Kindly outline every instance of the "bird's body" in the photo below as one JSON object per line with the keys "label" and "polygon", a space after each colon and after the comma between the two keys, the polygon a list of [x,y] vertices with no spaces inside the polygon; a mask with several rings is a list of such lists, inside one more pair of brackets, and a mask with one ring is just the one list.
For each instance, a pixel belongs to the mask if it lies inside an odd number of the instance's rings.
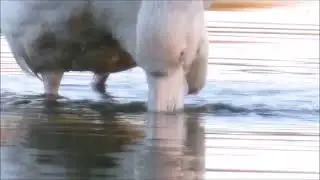
{"label": "bird's body", "polygon": [[[153,1],[145,0],[125,1],[89,0],[85,1],[39,0],[17,1],[3,0],[1,4],[1,29],[6,37],[17,62],[23,70],[33,74],[40,74],[44,83],[45,95],[57,95],[63,73],[67,71],[92,71],[96,77],[94,83],[95,87],[101,89],[109,74],[126,70],[138,66],[145,70],[149,84],[149,104],[152,102],[149,108],[156,111],[171,111],[182,108],[185,92],[198,92],[205,84],[207,56],[207,36],[205,31],[203,14],[205,6],[202,1],[195,0],[187,1]],[[171,94],[164,92],[164,87],[169,85],[169,77],[173,78],[170,82],[176,82],[176,90],[172,90]],[[162,73],[162,77],[155,77],[157,73]]]}
{"label": "bird's body", "polygon": [[[129,69],[136,66],[132,56],[119,41],[110,27],[118,26],[111,21],[103,21],[108,15],[108,9],[116,8],[117,3],[112,1],[60,1],[52,0],[42,1],[1,1],[1,16],[2,30],[11,48],[16,60],[23,70],[36,74],[42,74],[48,71],[89,71],[93,72],[98,76],[102,76]],[[122,7],[124,8],[137,3],[126,3],[122,2]],[[135,36],[134,30],[129,36]],[[97,82],[102,84],[105,82]]]}

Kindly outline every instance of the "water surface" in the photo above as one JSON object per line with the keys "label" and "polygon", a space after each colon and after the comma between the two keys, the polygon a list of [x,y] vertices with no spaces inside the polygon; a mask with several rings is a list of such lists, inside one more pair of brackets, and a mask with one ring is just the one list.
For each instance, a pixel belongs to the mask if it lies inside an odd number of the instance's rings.
{"label": "water surface", "polygon": [[[217,14],[208,14],[208,26],[211,43],[208,79],[206,87],[200,94],[187,97],[185,113],[173,115],[155,115],[146,112],[147,88],[144,75],[139,68],[112,75],[107,83],[108,96],[98,95],[90,89],[91,74],[71,72],[64,77],[60,91],[63,97],[56,106],[47,107],[42,104],[42,85],[39,80],[22,74],[13,62],[12,56],[9,52],[5,40],[1,39],[1,179],[48,179],[52,180],[77,179],[89,180],[112,179],[203,179],[269,179],[319,179],[319,27],[315,24],[288,23],[282,35],[283,28],[259,18],[260,23],[253,22],[246,13],[242,13],[243,19],[247,18],[247,22],[241,24],[241,14],[229,15],[231,20],[237,15],[239,22],[227,22],[225,14],[221,12],[220,17],[224,17],[223,22],[215,21]],[[288,11],[275,10],[268,15]],[[243,31],[242,26],[251,27]],[[305,32],[302,36],[298,31]]]}

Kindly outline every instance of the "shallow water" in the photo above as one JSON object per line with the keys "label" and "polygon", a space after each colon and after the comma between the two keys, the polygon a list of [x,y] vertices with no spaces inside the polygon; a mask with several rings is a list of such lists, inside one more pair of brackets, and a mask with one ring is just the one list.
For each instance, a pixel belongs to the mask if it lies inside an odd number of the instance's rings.
{"label": "shallow water", "polygon": [[[232,34],[235,28],[225,28],[222,34],[215,30],[210,35],[211,44],[208,83],[200,94],[187,97],[185,113],[175,115],[156,115],[147,113],[144,102],[147,98],[147,86],[142,72],[139,68],[112,75],[107,84],[108,96],[101,96],[92,91],[89,85],[92,78],[89,73],[69,73],[64,77],[60,91],[63,97],[56,106],[47,107],[42,104],[42,86],[39,80],[19,73],[15,74],[8,72],[1,74],[1,179],[48,179],[52,180],[77,179],[89,180],[112,179],[203,179],[255,179],[319,179],[319,38],[314,34],[301,36],[296,32],[289,37],[275,33],[272,36],[258,32],[244,35]],[[11,69],[5,62],[13,62],[9,54],[4,49],[8,47],[4,45],[1,48],[1,68]],[[13,70],[18,71],[14,65]]]}

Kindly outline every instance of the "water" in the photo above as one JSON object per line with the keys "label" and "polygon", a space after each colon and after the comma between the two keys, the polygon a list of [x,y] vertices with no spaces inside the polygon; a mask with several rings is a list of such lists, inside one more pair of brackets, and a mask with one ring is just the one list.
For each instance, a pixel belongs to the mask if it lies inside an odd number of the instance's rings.
{"label": "water", "polygon": [[[205,88],[200,94],[187,97],[185,113],[176,115],[155,115],[147,113],[144,103],[147,99],[147,87],[143,73],[139,68],[112,75],[107,84],[108,95],[102,96],[93,92],[90,87],[91,76],[87,73],[69,73],[64,77],[60,91],[62,98],[57,106],[49,108],[42,104],[43,98],[38,94],[43,90],[39,80],[20,73],[9,54],[4,39],[1,42],[1,180],[16,179],[48,179],[52,180],[77,179],[89,180],[112,179],[196,179],[202,177],[209,180],[234,179],[319,179],[319,28],[315,22],[303,22],[287,25],[283,22],[271,24],[261,17],[258,24],[227,22],[225,13],[221,12],[216,14],[208,14],[211,45],[208,80]],[[250,19],[260,13],[243,12],[236,14],[229,14],[230,19],[254,21]],[[306,12],[301,6],[300,11],[289,10],[297,17],[308,19],[311,12]],[[277,15],[277,10],[269,10],[260,14]],[[252,27],[246,30],[241,29],[241,26]],[[222,16],[223,22],[214,21]],[[281,26],[288,27],[280,31]],[[264,28],[253,29],[259,26]],[[273,30],[267,29],[276,26]],[[280,9],[278,13],[285,12]],[[265,31],[277,31],[272,33]]]}

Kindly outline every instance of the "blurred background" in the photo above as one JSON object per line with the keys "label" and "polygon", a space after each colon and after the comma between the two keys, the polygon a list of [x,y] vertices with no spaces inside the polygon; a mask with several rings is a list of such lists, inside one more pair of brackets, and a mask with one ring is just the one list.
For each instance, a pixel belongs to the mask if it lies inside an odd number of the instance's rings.
{"label": "blurred background", "polygon": [[25,75],[15,62],[5,39],[1,35],[1,180],[42,179],[54,180],[75,179],[91,180],[110,179],[182,179],[235,180],[246,179],[259,180],[266,179],[315,180],[319,179],[319,1],[314,0],[296,1],[216,0],[205,15],[210,42],[209,63],[209,70],[206,87],[200,94],[187,97],[185,113],[177,115],[162,115],[156,116],[146,113],[147,86],[141,69],[137,68],[111,75],[107,89],[109,96],[102,97],[91,90],[90,83],[92,76],[87,72],[69,72],[63,79],[60,92],[65,98],[60,100],[59,106],[48,108],[42,105],[43,97],[38,94],[42,91],[42,84],[38,79]]}

